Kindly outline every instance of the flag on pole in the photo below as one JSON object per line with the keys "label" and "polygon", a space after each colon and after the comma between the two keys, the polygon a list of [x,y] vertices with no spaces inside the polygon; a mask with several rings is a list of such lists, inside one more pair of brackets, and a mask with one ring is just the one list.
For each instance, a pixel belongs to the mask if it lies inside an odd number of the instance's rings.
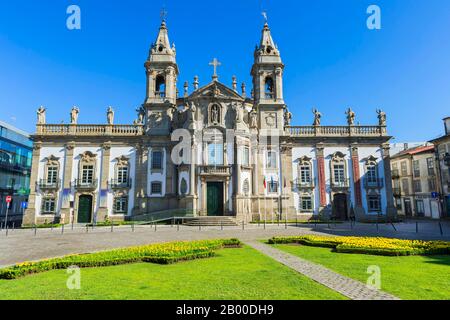
{"label": "flag on pole", "polygon": [[263,186],[264,184],[264,189],[267,189],[267,186],[266,177],[264,177]]}

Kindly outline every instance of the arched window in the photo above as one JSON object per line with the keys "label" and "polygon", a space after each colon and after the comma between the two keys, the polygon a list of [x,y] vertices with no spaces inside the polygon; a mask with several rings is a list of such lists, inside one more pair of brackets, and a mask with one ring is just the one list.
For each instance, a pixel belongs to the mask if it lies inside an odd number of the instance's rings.
{"label": "arched window", "polygon": [[163,98],[166,96],[165,78],[162,75],[158,75],[156,78],[155,92],[155,96]]}
{"label": "arched window", "polygon": [[265,95],[266,99],[270,99],[274,98],[274,82],[272,78],[271,77],[267,77],[265,80]]}
{"label": "arched window", "polygon": [[182,178],[180,185],[180,189],[181,195],[186,195],[188,190],[188,186],[187,182],[185,178]]}

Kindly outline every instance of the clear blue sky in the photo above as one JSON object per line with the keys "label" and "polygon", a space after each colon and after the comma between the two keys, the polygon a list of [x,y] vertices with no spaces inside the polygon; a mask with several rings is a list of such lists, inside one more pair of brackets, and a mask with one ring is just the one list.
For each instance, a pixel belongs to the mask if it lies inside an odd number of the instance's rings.
{"label": "clear blue sky", "polygon": [[[360,124],[373,124],[377,122],[375,108],[387,111],[389,130],[398,142],[427,140],[443,133],[442,117],[450,115],[450,0],[295,0],[290,1],[260,0],[220,1],[131,0],[127,1],[75,0],[23,0],[12,2],[2,1],[0,7],[0,119],[33,133],[36,119],[35,110],[41,105],[47,106],[47,121],[53,123],[68,122],[71,105],[80,106],[80,123],[105,123],[107,106],[112,105],[116,110],[116,122],[131,123],[136,116],[134,111],[143,101],[145,93],[145,74],[143,66],[151,42],[155,40],[160,21],[160,8],[165,5],[169,13],[167,19],[171,41],[176,43],[180,70],[179,85],[181,93],[184,81],[192,82],[194,76],[198,74],[202,86],[209,82],[212,72],[207,63],[215,56],[224,64],[219,70],[221,81],[230,86],[232,74],[251,86],[250,72],[255,44],[259,41],[263,22],[261,7],[267,8],[272,32],[286,65],[284,85],[286,101],[294,115],[293,125],[308,125],[312,123],[311,108],[316,106],[324,113],[323,124],[345,124],[345,109],[350,106],[355,109]],[[80,5],[82,12],[82,31],[69,31],[66,27],[66,9],[71,4]],[[371,4],[380,5],[382,12],[382,31],[369,31],[366,26],[366,9]]]}

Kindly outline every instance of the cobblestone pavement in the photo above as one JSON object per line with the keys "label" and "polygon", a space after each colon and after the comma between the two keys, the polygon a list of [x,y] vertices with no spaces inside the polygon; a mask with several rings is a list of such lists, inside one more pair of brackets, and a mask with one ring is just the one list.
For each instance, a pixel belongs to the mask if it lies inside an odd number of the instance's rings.
{"label": "cobblestone pavement", "polygon": [[449,222],[443,223],[443,237],[440,233],[440,229],[437,222],[419,222],[419,233],[416,233],[416,223],[401,223],[395,225],[397,231],[390,225],[381,223],[378,227],[368,224],[358,224],[352,228],[348,223],[333,225],[290,225],[286,226],[282,224],[268,225],[264,229],[263,225],[247,225],[243,231],[241,227],[225,227],[223,231],[218,227],[210,227],[204,228],[180,226],[179,230],[176,226],[158,226],[156,232],[152,226],[136,226],[134,233],[130,226],[115,227],[113,232],[108,227],[91,229],[87,233],[85,228],[77,227],[73,230],[66,225],[63,235],[61,228],[52,230],[48,229],[37,229],[36,236],[33,230],[18,229],[9,231],[7,237],[5,230],[0,231],[0,267],[17,263],[61,256],[66,254],[85,253],[137,245],[181,240],[186,241],[193,240],[227,238],[238,238],[243,241],[267,239],[274,236],[299,235],[312,234],[323,235],[383,236],[410,239],[439,240],[450,240],[450,226]]}
{"label": "cobblestone pavement", "polygon": [[245,241],[246,244],[286,266],[329,288],[353,300],[400,300],[399,298],[379,290],[371,288],[360,282],[336,273],[320,265],[315,264],[288,253],[282,251],[257,241]]}

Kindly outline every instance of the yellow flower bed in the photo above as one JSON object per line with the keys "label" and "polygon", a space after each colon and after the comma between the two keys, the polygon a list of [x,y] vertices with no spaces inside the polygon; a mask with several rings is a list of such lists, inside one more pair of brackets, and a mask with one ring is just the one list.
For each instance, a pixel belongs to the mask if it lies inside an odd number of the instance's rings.
{"label": "yellow flower bed", "polygon": [[48,271],[58,269],[64,269],[74,265],[81,268],[110,266],[138,262],[148,262],[162,264],[168,264],[180,261],[212,257],[216,251],[224,247],[237,247],[241,245],[240,241],[236,239],[229,239],[227,240],[210,240],[187,242],[179,242],[147,245],[120,249],[89,254],[80,254],[70,255],[60,258],[55,258],[43,260],[35,262],[24,262],[8,268],[0,269],[0,279],[15,279],[24,275]]}
{"label": "yellow flower bed", "polygon": [[405,240],[399,239],[376,237],[348,237],[314,236],[301,236],[297,237],[276,237],[269,240],[270,244],[291,243],[296,243],[304,245],[335,248],[336,252],[345,253],[360,253],[380,255],[419,255],[442,254],[450,254],[450,242],[440,241]]}

